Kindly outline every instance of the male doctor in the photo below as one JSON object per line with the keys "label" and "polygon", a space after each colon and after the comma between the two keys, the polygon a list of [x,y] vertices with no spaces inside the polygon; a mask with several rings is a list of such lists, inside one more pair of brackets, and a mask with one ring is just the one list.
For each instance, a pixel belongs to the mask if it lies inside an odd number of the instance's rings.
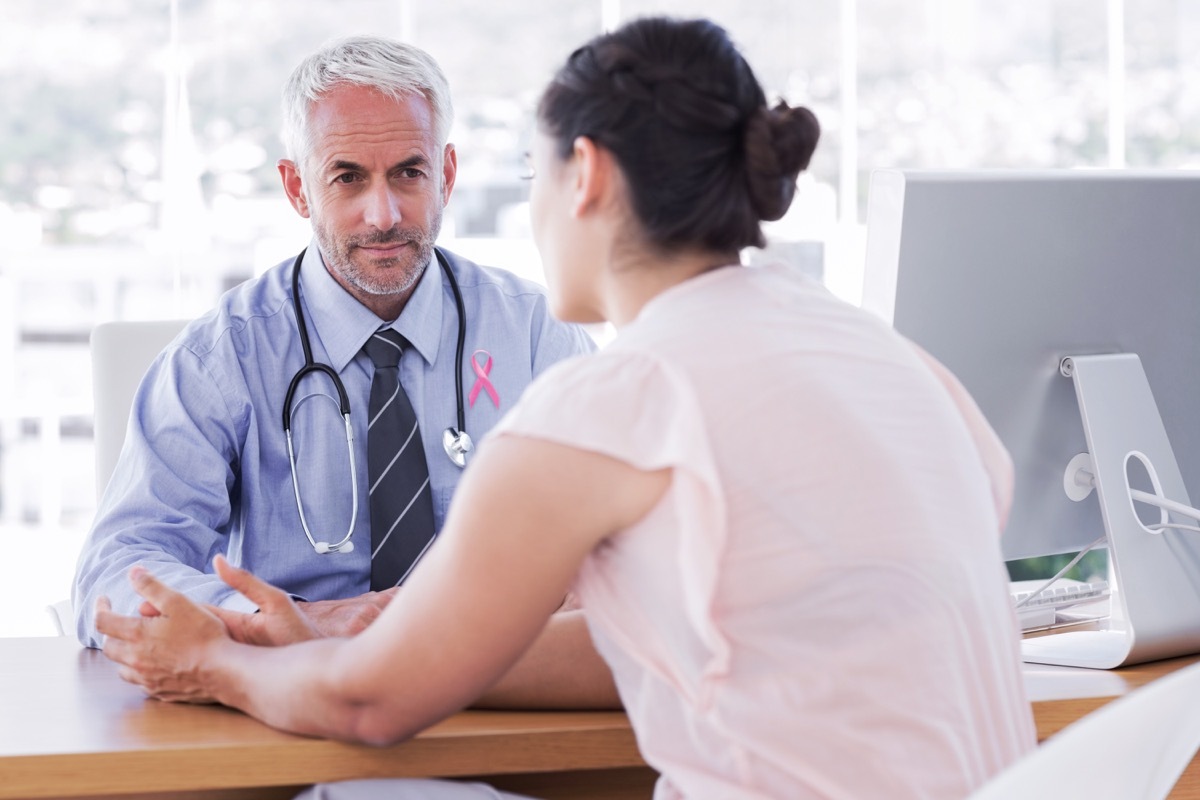
{"label": "male doctor", "polygon": [[[78,562],[73,598],[79,639],[90,647],[102,644],[92,622],[97,599],[107,595],[117,613],[134,613],[141,605],[127,578],[130,567],[140,563],[169,585],[214,608],[242,638],[269,637],[254,626],[256,603],[211,572],[217,553],[289,593],[321,635],[351,635],[365,628],[393,598],[402,603],[402,581],[435,541],[463,467],[460,407],[468,436],[479,441],[536,375],[558,360],[594,349],[585,332],[552,319],[541,288],[502,271],[482,267],[433,245],[457,175],[456,149],[447,140],[453,112],[447,83],[435,60],[415,47],[377,37],[356,37],[338,42],[308,57],[293,73],[284,90],[284,140],[288,156],[277,164],[291,206],[312,224],[313,240],[304,252],[228,292],[210,313],[190,324],[153,364],[135,397],[126,443]],[[555,614],[539,643],[492,698],[503,705],[613,705],[617,702],[607,669],[592,649],[580,611]],[[338,382],[344,386],[349,424],[342,412]]]}

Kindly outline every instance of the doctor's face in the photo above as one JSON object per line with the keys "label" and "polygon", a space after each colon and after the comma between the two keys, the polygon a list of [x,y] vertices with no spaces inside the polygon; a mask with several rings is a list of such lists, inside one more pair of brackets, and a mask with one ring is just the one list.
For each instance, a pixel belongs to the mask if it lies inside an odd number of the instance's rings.
{"label": "doctor's face", "polygon": [[434,133],[432,108],[422,95],[407,95],[397,101],[369,87],[347,84],[334,88],[309,107],[308,150],[300,164],[282,160],[279,167],[289,198],[300,215],[310,218],[325,265],[341,286],[384,319],[397,317],[431,258],[456,173],[456,155],[452,145],[441,146]]}

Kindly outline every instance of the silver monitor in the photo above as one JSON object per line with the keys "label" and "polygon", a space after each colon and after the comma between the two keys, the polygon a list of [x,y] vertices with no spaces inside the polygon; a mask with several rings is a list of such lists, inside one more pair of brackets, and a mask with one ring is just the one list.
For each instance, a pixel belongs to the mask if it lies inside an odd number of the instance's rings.
{"label": "silver monitor", "polygon": [[[1008,560],[1080,550],[1103,536],[1109,549],[1110,610],[1105,618],[1020,643],[1025,661],[1104,668],[1200,652],[1200,537],[1189,498],[1200,492],[1200,173],[1178,172],[879,172],[870,183],[865,303],[952,370],[975,399],[1013,456],[1016,479],[1014,506],[1001,545]],[[1186,509],[1192,531],[1159,509],[1148,510],[1140,496]]]}
{"label": "silver monitor", "polygon": [[1059,374],[1063,356],[1099,353],[1136,353],[1140,358],[1186,487],[1193,498],[1200,498],[1200,172],[1064,171],[879,171],[872,176],[869,195],[864,306],[882,316],[953,371],[975,399],[1013,457],[1016,470],[1015,500],[1002,545],[1006,560],[1078,551],[1105,534],[1098,503],[1070,501],[1062,489],[1064,470],[1073,455],[1088,450],[1072,381]]}

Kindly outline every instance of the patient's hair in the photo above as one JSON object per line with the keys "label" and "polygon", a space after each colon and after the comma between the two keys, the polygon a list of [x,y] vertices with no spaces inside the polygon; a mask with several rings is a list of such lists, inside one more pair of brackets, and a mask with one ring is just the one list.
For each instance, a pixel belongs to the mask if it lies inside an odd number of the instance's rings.
{"label": "patient's hair", "polygon": [[428,100],[432,110],[434,131],[440,146],[446,143],[453,118],[453,110],[448,82],[436,61],[425,51],[408,44],[377,36],[354,36],[332,42],[300,63],[289,77],[283,92],[283,124],[282,137],[288,156],[298,163],[307,156],[311,145],[308,122],[311,104],[341,83],[369,87],[398,100],[413,94],[420,94]]}
{"label": "patient's hair", "polygon": [[753,72],[721,27],[709,21],[654,17],[635,20],[576,49],[545,90],[537,110],[541,129],[555,139],[560,157],[569,158],[576,137],[587,137],[614,154],[629,186],[633,210],[651,245],[664,249],[700,247],[725,253],[764,244],[760,222],[780,219],[792,202],[798,174],[807,167],[819,137],[819,124],[810,110],[781,103],[771,109]]}

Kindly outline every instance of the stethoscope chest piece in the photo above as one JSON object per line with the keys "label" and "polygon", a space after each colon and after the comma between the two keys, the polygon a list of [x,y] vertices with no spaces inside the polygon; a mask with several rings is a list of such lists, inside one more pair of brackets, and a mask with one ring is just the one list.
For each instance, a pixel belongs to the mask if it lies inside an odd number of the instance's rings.
{"label": "stethoscope chest piece", "polygon": [[461,432],[450,426],[443,433],[443,447],[448,457],[459,467],[465,467],[467,454],[473,450],[473,442],[470,436],[464,431]]}

